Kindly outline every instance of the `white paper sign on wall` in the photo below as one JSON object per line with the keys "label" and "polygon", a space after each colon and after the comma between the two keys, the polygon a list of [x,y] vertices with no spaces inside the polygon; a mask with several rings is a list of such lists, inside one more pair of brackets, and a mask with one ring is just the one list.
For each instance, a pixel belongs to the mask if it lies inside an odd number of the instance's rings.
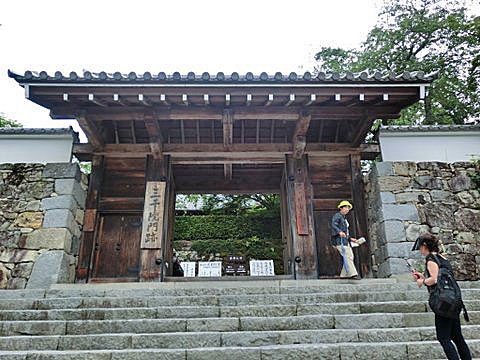
{"label": "white paper sign on wall", "polygon": [[198,277],[221,277],[222,275],[222,262],[220,261],[216,261],[212,262],[199,262],[199,266]]}
{"label": "white paper sign on wall", "polygon": [[274,264],[273,260],[251,260],[249,264],[250,264],[250,276],[275,276],[274,268]]}
{"label": "white paper sign on wall", "polygon": [[180,264],[184,272],[184,277],[195,277],[195,273],[196,263],[194,262],[181,262],[181,264]]}

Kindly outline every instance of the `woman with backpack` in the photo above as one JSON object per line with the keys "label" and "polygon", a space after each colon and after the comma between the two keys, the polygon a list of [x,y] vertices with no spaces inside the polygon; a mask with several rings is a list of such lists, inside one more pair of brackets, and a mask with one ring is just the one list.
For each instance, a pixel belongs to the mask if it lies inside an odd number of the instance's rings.
{"label": "woman with backpack", "polygon": [[470,351],[461,332],[461,327],[459,315],[463,307],[464,315],[468,322],[468,316],[465,310],[461,296],[460,289],[453,276],[452,267],[446,258],[439,254],[439,244],[437,240],[433,235],[426,234],[419,237],[416,241],[412,250],[419,250],[422,255],[426,257],[425,275],[418,272],[413,272],[414,278],[420,288],[424,285],[427,286],[430,295],[429,304],[432,310],[435,314],[435,325],[437,338],[441,345],[448,359],[453,360],[457,359],[468,360],[472,359]]}

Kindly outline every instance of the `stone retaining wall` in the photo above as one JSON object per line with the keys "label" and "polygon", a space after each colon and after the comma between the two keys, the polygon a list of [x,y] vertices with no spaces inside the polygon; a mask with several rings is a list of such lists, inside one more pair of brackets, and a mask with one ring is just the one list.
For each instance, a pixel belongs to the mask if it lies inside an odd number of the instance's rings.
{"label": "stone retaining wall", "polygon": [[53,283],[74,281],[75,271],[82,225],[87,185],[87,177],[81,173],[77,164],[67,163],[52,163],[50,164],[0,164],[0,289],[44,288]]}
{"label": "stone retaining wall", "polygon": [[417,252],[411,252],[412,244],[420,234],[429,232],[435,235],[442,241],[446,255],[453,265],[458,280],[480,280],[480,195],[469,175],[475,173],[476,169],[473,163],[455,163],[423,162],[419,163],[407,162],[378,162],[373,167],[369,175],[366,189],[367,193],[369,228],[374,264],[374,269],[376,277],[386,277],[409,273],[408,262],[418,269],[423,269],[424,262]]}

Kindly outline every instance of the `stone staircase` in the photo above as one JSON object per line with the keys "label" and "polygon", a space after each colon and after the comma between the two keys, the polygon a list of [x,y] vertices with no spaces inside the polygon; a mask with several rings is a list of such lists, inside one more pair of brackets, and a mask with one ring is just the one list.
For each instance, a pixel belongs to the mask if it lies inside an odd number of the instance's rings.
{"label": "stone staircase", "polygon": [[[131,360],[156,359],[240,359],[244,360],[289,359],[444,359],[441,347],[436,341],[432,313],[428,311],[426,290],[416,288],[414,283],[399,283],[385,278],[359,281],[321,280],[296,281],[292,280],[144,283],[81,285],[56,285],[48,290],[0,290],[0,360],[86,359]],[[463,282],[462,286],[465,301],[472,321],[462,329],[474,355],[480,358],[480,282]]]}

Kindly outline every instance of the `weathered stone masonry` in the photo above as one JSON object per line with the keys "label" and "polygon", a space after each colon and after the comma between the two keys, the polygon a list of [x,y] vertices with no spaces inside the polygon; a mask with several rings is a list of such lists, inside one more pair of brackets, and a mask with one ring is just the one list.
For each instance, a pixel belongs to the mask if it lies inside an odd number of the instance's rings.
{"label": "weathered stone masonry", "polygon": [[0,164],[0,288],[18,289],[25,288],[42,288],[56,282],[73,282],[79,246],[87,186],[87,177],[81,173],[77,164],[65,163],[53,163],[49,164]]}
{"label": "weathered stone masonry", "polygon": [[424,263],[418,253],[410,251],[414,241],[420,234],[428,232],[436,235],[444,245],[446,254],[454,267],[458,280],[480,280],[480,195],[469,175],[476,171],[473,163],[454,163],[450,164],[435,162],[414,163],[410,162],[380,162],[375,164],[370,173],[367,185],[367,192],[369,227],[375,272],[377,277],[387,277],[410,272],[406,261],[418,268]]}

